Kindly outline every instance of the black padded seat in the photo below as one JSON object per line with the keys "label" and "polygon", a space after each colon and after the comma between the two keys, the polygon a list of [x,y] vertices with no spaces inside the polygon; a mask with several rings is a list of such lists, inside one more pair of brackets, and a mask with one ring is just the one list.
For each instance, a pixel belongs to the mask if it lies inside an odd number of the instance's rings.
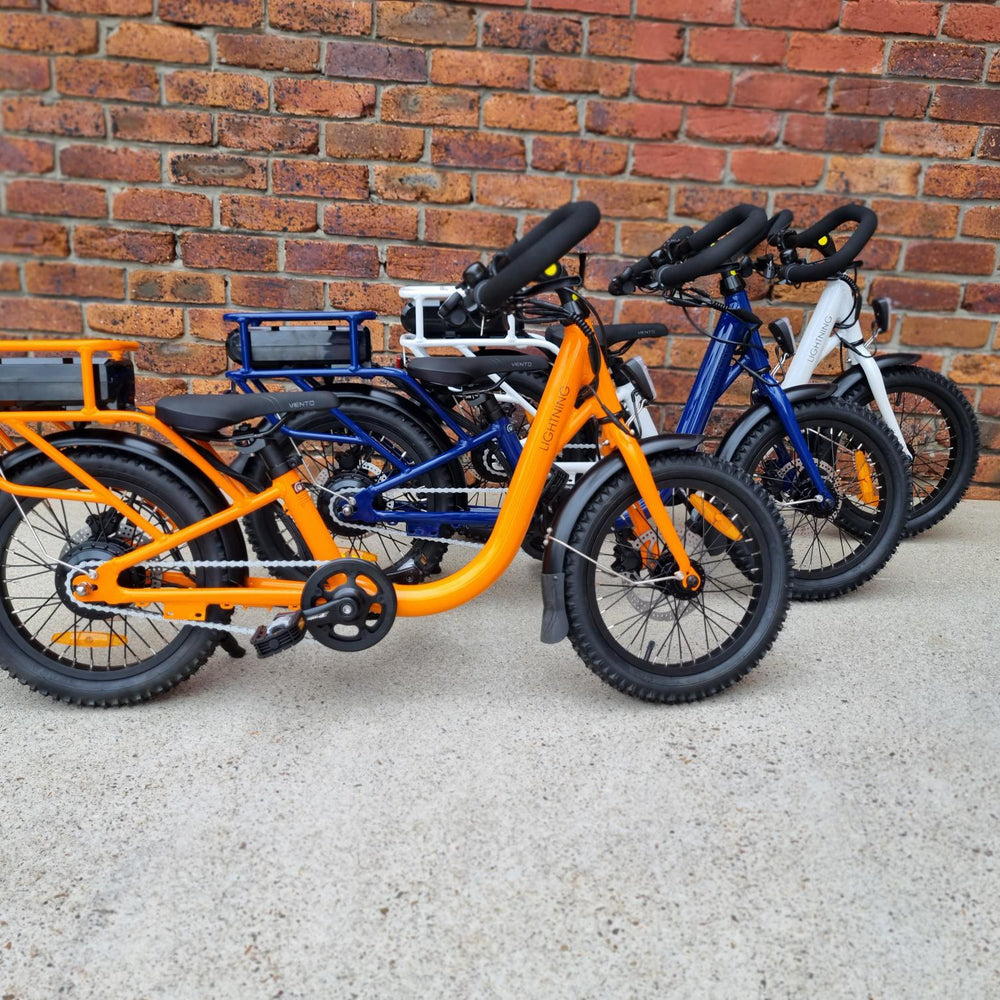
{"label": "black padded seat", "polygon": [[507,375],[517,372],[547,372],[550,367],[550,360],[542,356],[522,354],[490,354],[473,357],[455,356],[414,358],[407,363],[407,371],[420,382],[438,386],[459,388],[485,382],[490,375]]}
{"label": "black padded seat", "polygon": [[211,437],[224,428],[244,421],[282,413],[332,409],[339,405],[337,393],[326,391],[297,391],[265,393],[232,393],[208,395],[188,394],[166,397],[156,403],[155,414],[158,419],[181,433],[197,437]]}
{"label": "black padded seat", "polygon": [[[669,331],[664,324],[656,322],[642,323],[607,324],[604,327],[604,340],[605,346],[613,346],[617,344],[633,342],[637,340],[667,336]],[[565,334],[565,329],[561,326],[555,325],[546,329],[545,337],[551,342],[561,344]]]}

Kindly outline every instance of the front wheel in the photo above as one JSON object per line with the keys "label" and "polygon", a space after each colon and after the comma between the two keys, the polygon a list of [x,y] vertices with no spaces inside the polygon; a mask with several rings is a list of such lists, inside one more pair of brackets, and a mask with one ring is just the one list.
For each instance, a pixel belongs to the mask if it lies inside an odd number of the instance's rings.
{"label": "front wheel", "polygon": [[[976,468],[979,451],[979,427],[974,411],[965,396],[954,382],[933,370],[913,365],[900,365],[881,370],[890,405],[913,459],[911,468],[912,494],[904,532],[909,537],[934,526],[955,508],[968,488]],[[877,412],[871,388],[866,380],[862,380],[843,397]]]}
{"label": "front wheel", "polygon": [[[584,661],[602,680],[629,695],[656,702],[690,702],[723,690],[750,671],[770,647],[784,619],[788,603],[789,544],[782,522],[763,490],[730,463],[704,455],[675,453],[650,457],[650,469],[682,543],[702,583],[695,589],[684,589],[677,580],[677,567],[657,530],[648,526],[637,488],[626,469],[614,476],[586,505],[573,530],[565,562],[565,599],[571,643]],[[706,525],[703,515],[726,527],[731,538]]]}
{"label": "front wheel", "polygon": [[880,421],[854,404],[834,399],[793,403],[795,418],[833,502],[824,502],[776,413],[765,418],[738,446],[732,460],[762,485],[785,517],[793,552],[792,599],[820,600],[836,596],[857,588],[881,570],[897,547],[904,524],[910,493],[909,476],[901,447]]}

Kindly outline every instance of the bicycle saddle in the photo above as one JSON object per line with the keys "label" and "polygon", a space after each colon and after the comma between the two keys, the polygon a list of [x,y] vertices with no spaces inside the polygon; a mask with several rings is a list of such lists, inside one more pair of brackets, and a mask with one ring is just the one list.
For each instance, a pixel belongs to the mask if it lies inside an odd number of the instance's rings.
{"label": "bicycle saddle", "polygon": [[266,393],[233,393],[209,395],[188,394],[166,397],[158,401],[155,406],[156,418],[183,434],[198,437],[216,436],[221,429],[243,421],[270,415],[310,410],[324,410],[337,408],[339,401],[336,393],[327,391],[297,391]]}
{"label": "bicycle saddle", "polygon": [[414,358],[407,363],[407,371],[420,382],[443,387],[469,387],[481,383],[488,384],[487,377],[491,375],[508,375],[515,372],[548,372],[550,361],[545,357],[523,354],[505,354],[471,357],[437,356]]}
{"label": "bicycle saddle", "polygon": [[[656,322],[643,323],[604,324],[604,346],[609,347],[622,343],[630,343],[636,340],[666,336],[668,331],[664,324]],[[546,339],[555,344],[561,344],[565,334],[565,328],[555,325],[547,328],[545,332]]]}

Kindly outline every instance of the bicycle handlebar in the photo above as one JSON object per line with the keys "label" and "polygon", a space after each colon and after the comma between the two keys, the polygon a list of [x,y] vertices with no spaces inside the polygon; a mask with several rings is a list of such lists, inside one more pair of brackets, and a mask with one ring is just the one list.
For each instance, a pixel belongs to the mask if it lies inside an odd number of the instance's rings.
{"label": "bicycle handlebar", "polygon": [[656,274],[656,281],[662,288],[676,288],[695,278],[717,271],[735,255],[750,248],[762,240],[768,228],[768,219],[764,210],[756,206],[740,204],[722,213],[687,239],[687,245],[690,256],[685,260],[660,267]]}
{"label": "bicycle handlebar", "polygon": [[625,268],[610,280],[608,290],[613,295],[630,294],[634,292],[639,280],[652,273],[653,269],[663,263],[663,257],[671,253],[673,245],[693,235],[694,231],[690,226],[684,225],[677,229],[658,249],[647,256],[640,258]]}
{"label": "bicycle handlebar", "polygon": [[793,213],[787,209],[783,209],[774,215],[769,221],[769,227],[766,237],[769,242],[774,237],[783,230],[787,228],[794,218]]}
{"label": "bicycle handlebar", "polygon": [[505,261],[495,274],[478,283],[472,290],[472,296],[477,305],[488,311],[496,310],[514,294],[567,253],[582,239],[596,228],[600,220],[600,211],[592,201],[569,202],[552,213],[496,258]]}
{"label": "bicycle handlebar", "polygon": [[823,250],[829,239],[829,234],[845,222],[852,221],[857,222],[857,227],[843,247],[820,260],[809,263],[793,263],[784,267],[782,277],[792,284],[826,279],[842,271],[853,262],[874,233],[877,227],[877,215],[871,210],[859,204],[848,204],[833,210],[811,227],[796,234],[794,240],[796,246]]}

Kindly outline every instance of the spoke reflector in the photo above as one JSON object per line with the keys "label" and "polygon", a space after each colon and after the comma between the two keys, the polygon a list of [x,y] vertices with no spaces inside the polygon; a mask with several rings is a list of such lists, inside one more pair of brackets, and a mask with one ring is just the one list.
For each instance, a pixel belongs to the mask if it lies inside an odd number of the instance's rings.
{"label": "spoke reflector", "polygon": [[77,631],[66,631],[52,635],[52,642],[72,646],[95,648],[104,648],[128,645],[125,637],[114,634],[89,630],[79,630]]}
{"label": "spoke reflector", "polygon": [[862,450],[858,448],[854,455],[854,461],[859,481],[861,499],[866,503],[875,505],[878,501],[878,493],[874,485],[870,467]]}

